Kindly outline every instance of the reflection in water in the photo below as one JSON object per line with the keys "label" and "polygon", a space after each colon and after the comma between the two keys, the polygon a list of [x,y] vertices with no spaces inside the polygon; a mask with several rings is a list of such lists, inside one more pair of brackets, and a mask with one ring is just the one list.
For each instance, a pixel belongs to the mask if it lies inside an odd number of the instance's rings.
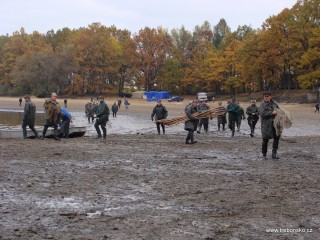
{"label": "reflection in water", "polygon": [[[12,126],[21,125],[22,123],[23,112],[21,111],[10,111],[0,110],[0,124],[2,124]],[[36,120],[35,125],[43,125],[44,123],[44,113],[42,112],[37,112],[36,115]]]}

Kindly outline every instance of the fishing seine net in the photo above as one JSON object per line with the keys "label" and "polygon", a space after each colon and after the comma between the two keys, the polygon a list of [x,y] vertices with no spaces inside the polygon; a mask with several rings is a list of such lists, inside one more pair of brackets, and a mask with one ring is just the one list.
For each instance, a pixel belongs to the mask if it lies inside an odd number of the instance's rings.
{"label": "fishing seine net", "polygon": [[279,109],[277,108],[276,110],[277,114],[273,122],[274,126],[276,130],[276,135],[279,136],[282,134],[284,128],[290,128],[292,125],[292,118],[291,114],[287,111],[283,109]]}

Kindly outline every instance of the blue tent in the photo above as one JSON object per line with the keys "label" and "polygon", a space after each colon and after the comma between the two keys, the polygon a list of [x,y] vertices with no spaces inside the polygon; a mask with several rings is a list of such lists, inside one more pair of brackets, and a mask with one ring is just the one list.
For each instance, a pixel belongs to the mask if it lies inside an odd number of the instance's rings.
{"label": "blue tent", "polygon": [[170,92],[166,91],[147,91],[149,92],[145,92],[146,97],[147,101],[156,101],[160,99],[169,99],[170,97]]}

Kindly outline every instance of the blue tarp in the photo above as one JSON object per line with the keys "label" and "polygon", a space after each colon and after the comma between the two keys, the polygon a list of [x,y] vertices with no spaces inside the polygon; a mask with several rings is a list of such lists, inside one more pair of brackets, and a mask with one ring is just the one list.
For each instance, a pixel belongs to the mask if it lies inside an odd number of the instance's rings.
{"label": "blue tarp", "polygon": [[144,93],[146,96],[147,101],[156,101],[160,99],[169,99],[170,97],[170,92],[166,91],[149,91]]}

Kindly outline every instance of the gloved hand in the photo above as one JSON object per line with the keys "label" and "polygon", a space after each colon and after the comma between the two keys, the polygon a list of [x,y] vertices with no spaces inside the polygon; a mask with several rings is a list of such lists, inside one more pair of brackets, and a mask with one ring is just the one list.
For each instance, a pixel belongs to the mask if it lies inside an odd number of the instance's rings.
{"label": "gloved hand", "polygon": [[151,120],[154,121],[153,117],[151,117]]}

